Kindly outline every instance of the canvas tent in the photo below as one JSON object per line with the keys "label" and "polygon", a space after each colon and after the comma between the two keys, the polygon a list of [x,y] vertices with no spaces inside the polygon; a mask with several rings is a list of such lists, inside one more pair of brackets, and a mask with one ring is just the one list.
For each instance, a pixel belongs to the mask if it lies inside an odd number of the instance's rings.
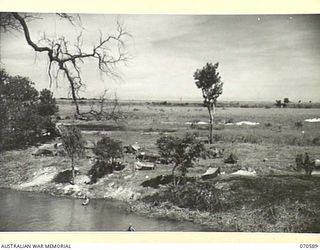
{"label": "canvas tent", "polygon": [[211,167],[200,177],[205,180],[207,179],[211,179],[216,177],[221,174],[219,166],[218,168],[216,168]]}

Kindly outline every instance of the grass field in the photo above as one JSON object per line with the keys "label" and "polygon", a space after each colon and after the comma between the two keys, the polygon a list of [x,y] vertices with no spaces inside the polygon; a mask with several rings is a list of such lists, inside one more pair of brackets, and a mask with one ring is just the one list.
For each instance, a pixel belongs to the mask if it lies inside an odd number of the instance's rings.
{"label": "grass field", "polygon": [[[9,151],[2,154],[0,160],[4,166],[0,170],[2,185],[26,190],[47,192],[57,195],[67,195],[80,196],[85,193],[94,198],[109,198],[127,201],[131,210],[151,216],[188,220],[211,226],[214,230],[229,231],[261,231],[318,232],[319,203],[315,197],[319,196],[319,176],[313,176],[309,179],[304,177],[304,173],[298,173],[293,170],[296,154],[308,152],[312,158],[320,159],[320,122],[308,123],[305,119],[320,118],[320,109],[260,108],[218,108],[215,118],[214,132],[215,144],[205,146],[224,149],[224,157],[216,159],[202,159],[186,174],[191,177],[198,177],[210,167],[219,167],[224,174],[214,180],[192,183],[185,189],[178,192],[184,194],[184,200],[190,200],[189,205],[184,203],[165,187],[158,189],[141,187],[143,181],[171,173],[171,165],[157,164],[155,171],[134,171],[135,155],[125,154],[123,161],[126,165],[125,169],[100,179],[95,185],[85,185],[88,180],[87,172],[94,163],[89,159],[82,159],[77,162],[81,173],[76,179],[76,186],[52,183],[52,176],[71,167],[68,158],[59,156],[49,157],[35,157],[30,154],[36,150],[35,146],[24,150]],[[154,142],[163,134],[182,136],[186,133],[196,133],[201,137],[208,136],[208,115],[206,109],[198,106],[176,106],[135,103],[122,104],[120,108],[126,118],[118,122],[110,121],[86,121],[72,120],[74,108],[70,103],[59,103],[59,115],[62,123],[74,124],[81,129],[86,140],[95,143],[104,135],[122,141],[124,145],[138,143],[145,152],[158,152]],[[210,209],[194,206],[203,194],[218,198],[225,209],[216,211],[209,205]],[[256,171],[257,176],[251,179],[246,177],[230,178],[228,174],[242,169]],[[226,164],[223,159],[233,152],[239,159],[236,164]],[[259,123],[255,125],[237,125],[235,123],[245,121]],[[89,105],[81,105],[81,110],[89,110]],[[217,201],[209,198],[210,205]],[[203,193],[193,193],[203,189]]]}

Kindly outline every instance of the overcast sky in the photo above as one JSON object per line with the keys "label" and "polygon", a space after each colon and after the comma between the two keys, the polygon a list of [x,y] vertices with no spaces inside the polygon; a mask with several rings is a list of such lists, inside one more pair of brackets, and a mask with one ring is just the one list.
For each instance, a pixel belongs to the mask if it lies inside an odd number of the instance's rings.
{"label": "overcast sky", "polygon": [[[123,23],[125,28],[132,36],[127,41],[127,50],[132,58],[127,66],[120,65],[118,71],[121,77],[117,79],[102,76],[94,63],[90,61],[81,66],[83,78],[87,86],[86,91],[80,94],[85,97],[93,97],[102,93],[105,88],[115,91],[121,99],[160,99],[164,100],[175,99],[201,99],[200,91],[195,86],[193,76],[194,71],[198,68],[202,68],[207,62],[220,62],[219,71],[225,84],[221,100],[260,101],[272,101],[286,97],[294,101],[300,100],[307,101],[320,101],[320,15],[269,15],[231,16],[171,15],[82,15],[81,19],[83,27],[84,48],[91,48],[99,38],[99,29],[102,33],[114,31],[117,18]],[[47,73],[47,59],[45,54],[35,54],[25,41],[22,33],[2,33],[0,39],[0,51],[1,65],[11,74],[17,74],[28,77],[35,82],[38,89],[49,87],[49,79]],[[32,21],[29,24],[32,40],[38,40],[44,32],[49,36],[58,36],[63,35],[73,41],[79,29],[72,26],[54,15],[41,15],[42,19]],[[50,87],[57,97],[67,97],[67,81],[61,83],[58,89],[54,86]]]}

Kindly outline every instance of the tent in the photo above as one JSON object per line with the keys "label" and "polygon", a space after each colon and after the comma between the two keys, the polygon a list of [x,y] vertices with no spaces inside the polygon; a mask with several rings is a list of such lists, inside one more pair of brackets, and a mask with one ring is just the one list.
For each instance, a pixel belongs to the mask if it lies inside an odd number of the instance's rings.
{"label": "tent", "polygon": [[200,177],[205,180],[207,179],[211,179],[216,177],[221,174],[219,166],[218,168],[216,168],[211,167]]}

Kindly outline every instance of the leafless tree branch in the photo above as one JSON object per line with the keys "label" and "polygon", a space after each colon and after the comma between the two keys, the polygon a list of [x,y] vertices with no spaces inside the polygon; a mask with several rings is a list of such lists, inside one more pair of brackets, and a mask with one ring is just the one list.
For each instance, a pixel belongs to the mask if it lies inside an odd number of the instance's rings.
{"label": "leafless tree branch", "polygon": [[[117,33],[112,35],[108,34],[104,36],[100,31],[99,42],[88,52],[83,51],[82,46],[83,46],[82,31],[79,34],[76,39],[76,43],[72,45],[70,43],[64,36],[57,38],[50,38],[44,33],[42,38],[36,43],[32,40],[27,23],[27,21],[33,18],[33,15],[22,14],[14,12],[1,14],[1,24],[0,28],[5,30],[22,30],[28,45],[32,47],[36,53],[46,52],[49,60],[48,71],[50,86],[54,81],[58,86],[58,78],[59,72],[62,72],[69,82],[71,94],[76,107],[76,114],[80,116],[81,115],[78,103],[78,94],[80,89],[85,85],[82,81],[80,66],[86,59],[90,58],[95,60],[100,71],[108,75],[116,76],[115,69],[116,65],[121,62],[125,63],[129,58],[125,50],[124,38],[129,35],[123,28],[119,21],[117,23]],[[58,16],[67,20],[73,25],[74,25],[81,20],[79,16],[74,17],[65,13],[57,13]],[[117,53],[111,53],[115,51]]]}

